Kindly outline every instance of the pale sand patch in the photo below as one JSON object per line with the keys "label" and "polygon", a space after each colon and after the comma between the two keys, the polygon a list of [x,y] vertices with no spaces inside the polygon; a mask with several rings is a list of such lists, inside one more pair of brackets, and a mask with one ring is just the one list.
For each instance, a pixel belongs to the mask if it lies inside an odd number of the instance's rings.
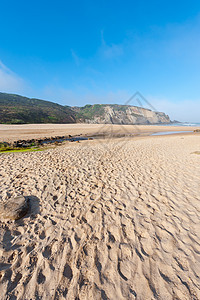
{"label": "pale sand patch", "polygon": [[200,180],[200,156],[192,154],[200,149],[200,135],[188,135],[190,136],[148,137],[137,140],[132,139],[95,141],[64,145],[44,152],[16,153],[0,156],[0,202],[20,194],[30,197],[31,212],[19,221],[0,221],[0,290],[1,299],[137,299],[143,300],[156,299],[200,299]]}

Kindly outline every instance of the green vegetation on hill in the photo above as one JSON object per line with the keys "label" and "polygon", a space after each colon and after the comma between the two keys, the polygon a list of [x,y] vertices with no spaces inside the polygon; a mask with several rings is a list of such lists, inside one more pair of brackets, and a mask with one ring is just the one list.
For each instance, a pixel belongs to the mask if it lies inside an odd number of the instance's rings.
{"label": "green vegetation on hill", "polygon": [[69,107],[61,105],[47,101],[36,99],[32,99],[25,97],[17,95],[12,94],[0,93],[0,124],[14,124],[37,123],[75,123],[76,121],[75,114]]}
{"label": "green vegetation on hill", "polygon": [[104,109],[105,105],[101,104],[95,104],[93,105],[86,105],[83,107],[75,107],[73,108],[76,113],[77,119],[85,120],[88,119],[90,120],[94,118],[94,117],[101,116],[104,114]]}

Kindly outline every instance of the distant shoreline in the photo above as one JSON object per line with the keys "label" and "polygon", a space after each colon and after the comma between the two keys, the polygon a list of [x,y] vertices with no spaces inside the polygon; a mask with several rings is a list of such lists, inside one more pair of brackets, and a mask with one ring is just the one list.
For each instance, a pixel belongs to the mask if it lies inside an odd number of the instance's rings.
{"label": "distant shoreline", "polygon": [[[158,125],[161,126],[177,126],[181,127],[179,126],[183,127],[181,126],[194,127],[200,127],[200,123],[193,122],[195,123],[189,122],[177,122],[179,123],[175,122],[176,123],[170,122],[172,123],[162,124]],[[155,125],[157,125],[156,123]]]}

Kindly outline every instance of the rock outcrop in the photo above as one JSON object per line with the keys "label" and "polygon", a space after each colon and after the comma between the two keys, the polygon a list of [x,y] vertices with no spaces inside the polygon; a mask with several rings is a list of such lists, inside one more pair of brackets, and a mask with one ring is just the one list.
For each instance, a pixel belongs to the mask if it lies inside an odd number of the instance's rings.
{"label": "rock outcrop", "polygon": [[4,203],[0,206],[0,217],[2,217],[5,219],[17,220],[24,216],[28,211],[29,207],[28,202],[26,198],[22,196],[19,196],[17,197],[6,200],[8,201]]}

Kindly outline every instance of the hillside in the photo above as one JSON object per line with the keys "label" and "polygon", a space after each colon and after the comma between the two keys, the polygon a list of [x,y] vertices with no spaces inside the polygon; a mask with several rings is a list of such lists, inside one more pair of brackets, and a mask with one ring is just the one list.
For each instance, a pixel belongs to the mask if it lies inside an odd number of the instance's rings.
{"label": "hillside", "polygon": [[0,124],[4,124],[51,123],[77,123],[81,122],[103,124],[151,124],[170,123],[170,117],[163,113],[151,111],[151,110],[129,105],[109,105],[103,104],[87,105],[83,107],[75,107],[63,106],[49,101],[34,99],[12,94],[0,93]]}
{"label": "hillside", "polygon": [[12,94],[0,93],[0,123],[12,124],[35,123],[76,123],[75,114],[69,107],[53,103],[53,102],[36,99],[32,99],[25,97],[17,95]]}

